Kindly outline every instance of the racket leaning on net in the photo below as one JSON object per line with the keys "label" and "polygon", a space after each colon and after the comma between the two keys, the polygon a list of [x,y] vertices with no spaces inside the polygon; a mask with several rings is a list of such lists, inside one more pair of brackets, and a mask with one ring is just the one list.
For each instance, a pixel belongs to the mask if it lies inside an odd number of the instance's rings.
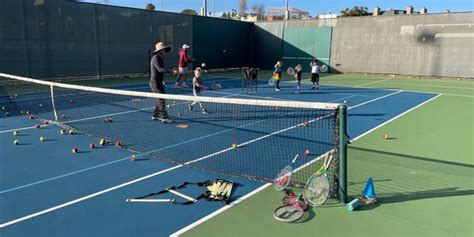
{"label": "racket leaning on net", "polygon": [[303,191],[303,195],[304,199],[309,205],[314,206],[319,206],[325,203],[329,195],[329,191],[330,187],[329,181],[327,177],[327,170],[332,160],[333,155],[330,151],[326,156],[323,164],[320,169],[311,176],[308,180]]}
{"label": "racket leaning on net", "polygon": [[298,154],[293,158],[292,162],[281,170],[280,171],[277,175],[273,181],[274,186],[276,190],[282,190],[286,188],[289,184],[291,180],[291,177],[293,173],[293,168],[294,164],[297,160],[299,156]]}
{"label": "racket leaning on net", "polygon": [[295,75],[295,69],[292,67],[288,67],[286,72],[287,72],[288,75],[293,76]]}

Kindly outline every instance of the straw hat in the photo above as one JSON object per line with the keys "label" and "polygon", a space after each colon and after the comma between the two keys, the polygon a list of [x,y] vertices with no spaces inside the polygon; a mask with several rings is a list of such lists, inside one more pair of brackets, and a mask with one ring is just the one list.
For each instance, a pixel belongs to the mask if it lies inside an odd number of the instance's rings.
{"label": "straw hat", "polygon": [[155,48],[154,53],[155,53],[163,49],[164,49],[166,53],[170,51],[171,49],[171,47],[170,46],[166,46],[163,42],[158,42],[155,46]]}

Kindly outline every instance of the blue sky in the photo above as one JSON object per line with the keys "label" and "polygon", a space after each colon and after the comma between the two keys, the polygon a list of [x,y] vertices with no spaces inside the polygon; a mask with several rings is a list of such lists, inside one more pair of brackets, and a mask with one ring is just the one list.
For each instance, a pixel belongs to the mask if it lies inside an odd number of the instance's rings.
{"label": "blue sky", "polygon": [[[428,12],[443,12],[448,8],[451,12],[468,11],[474,11],[474,0],[367,0],[363,1],[359,0],[328,0],[324,1],[318,0],[289,0],[289,5],[310,12],[311,16],[315,16],[321,13],[328,13],[326,12],[338,13],[345,8],[350,8],[353,6],[367,6],[371,12],[374,6],[378,6],[383,10],[390,9],[406,9],[407,5],[412,5],[417,12],[423,6],[428,8]],[[188,8],[195,9],[198,13],[203,0],[108,0],[110,5],[124,6],[138,8],[144,8],[147,3],[151,2],[156,6],[157,10],[161,10],[162,5],[165,11],[179,12],[183,9]],[[220,13],[229,11],[233,8],[238,9],[239,0],[208,0],[208,11],[215,11]],[[265,7],[283,7],[286,0],[248,0],[249,13],[252,5],[263,3]],[[85,0],[85,2],[96,2],[105,0]]]}

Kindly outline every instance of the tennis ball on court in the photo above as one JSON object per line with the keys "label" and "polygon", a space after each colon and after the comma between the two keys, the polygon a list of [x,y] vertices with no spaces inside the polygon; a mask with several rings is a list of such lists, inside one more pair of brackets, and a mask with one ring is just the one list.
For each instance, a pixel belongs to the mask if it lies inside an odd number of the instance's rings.
{"label": "tennis ball on court", "polygon": [[41,136],[40,139],[40,141],[46,141],[48,139],[44,136]]}
{"label": "tennis ball on court", "polygon": [[131,155],[130,160],[133,161],[136,159],[135,156],[136,155]]}
{"label": "tennis ball on court", "polygon": [[20,143],[21,142],[17,139],[15,139],[13,143],[16,145],[19,145]]}
{"label": "tennis ball on court", "polygon": [[5,112],[5,116],[8,117],[10,116],[10,113],[9,112]]}
{"label": "tennis ball on court", "polygon": [[233,143],[232,146],[233,148],[237,148],[239,146],[235,143]]}
{"label": "tennis ball on court", "polygon": [[203,68],[205,68],[206,67],[206,63],[202,63],[201,66]]}
{"label": "tennis ball on court", "polygon": [[70,130],[69,133],[71,135],[75,134],[75,131],[74,130]]}
{"label": "tennis ball on court", "polygon": [[72,148],[72,152],[74,153],[78,153],[79,151],[77,147],[73,147],[75,148]]}
{"label": "tennis ball on court", "polygon": [[95,147],[95,144],[93,143],[91,143],[89,147],[92,149],[96,148]]}
{"label": "tennis ball on court", "polygon": [[60,134],[64,135],[65,133],[66,135],[66,131],[63,129],[61,129],[60,132]]}
{"label": "tennis ball on court", "polygon": [[388,139],[388,134],[384,134],[383,137],[385,140]]}
{"label": "tennis ball on court", "polygon": [[106,140],[104,139],[100,139],[99,142],[100,145],[103,146],[106,144]]}
{"label": "tennis ball on court", "polygon": [[310,151],[311,150],[306,150],[304,154],[306,155],[304,156],[309,156],[311,154]]}
{"label": "tennis ball on court", "polygon": [[14,131],[13,134],[14,136],[18,136],[19,134],[19,132],[18,131]]}

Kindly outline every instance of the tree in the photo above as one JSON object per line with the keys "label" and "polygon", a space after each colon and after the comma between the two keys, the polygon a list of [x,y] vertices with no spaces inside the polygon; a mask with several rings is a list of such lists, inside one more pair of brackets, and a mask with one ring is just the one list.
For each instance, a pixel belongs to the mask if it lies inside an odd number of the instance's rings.
{"label": "tree", "polygon": [[347,8],[341,11],[341,17],[358,16],[365,16],[369,15],[369,13],[367,7],[359,6],[355,6],[351,9]]}
{"label": "tree", "polygon": [[181,11],[181,14],[195,15],[199,15],[198,14],[196,11],[197,10],[191,9],[185,9]]}
{"label": "tree", "polygon": [[146,10],[153,11],[155,10],[155,6],[151,3],[148,3],[146,6]]}
{"label": "tree", "polygon": [[239,0],[239,16],[244,17],[248,14],[246,14],[247,8],[247,0]]}
{"label": "tree", "polygon": [[262,4],[255,4],[253,5],[252,6],[252,10],[253,14],[257,16],[257,20],[262,20],[264,19],[265,9],[264,5]]}

